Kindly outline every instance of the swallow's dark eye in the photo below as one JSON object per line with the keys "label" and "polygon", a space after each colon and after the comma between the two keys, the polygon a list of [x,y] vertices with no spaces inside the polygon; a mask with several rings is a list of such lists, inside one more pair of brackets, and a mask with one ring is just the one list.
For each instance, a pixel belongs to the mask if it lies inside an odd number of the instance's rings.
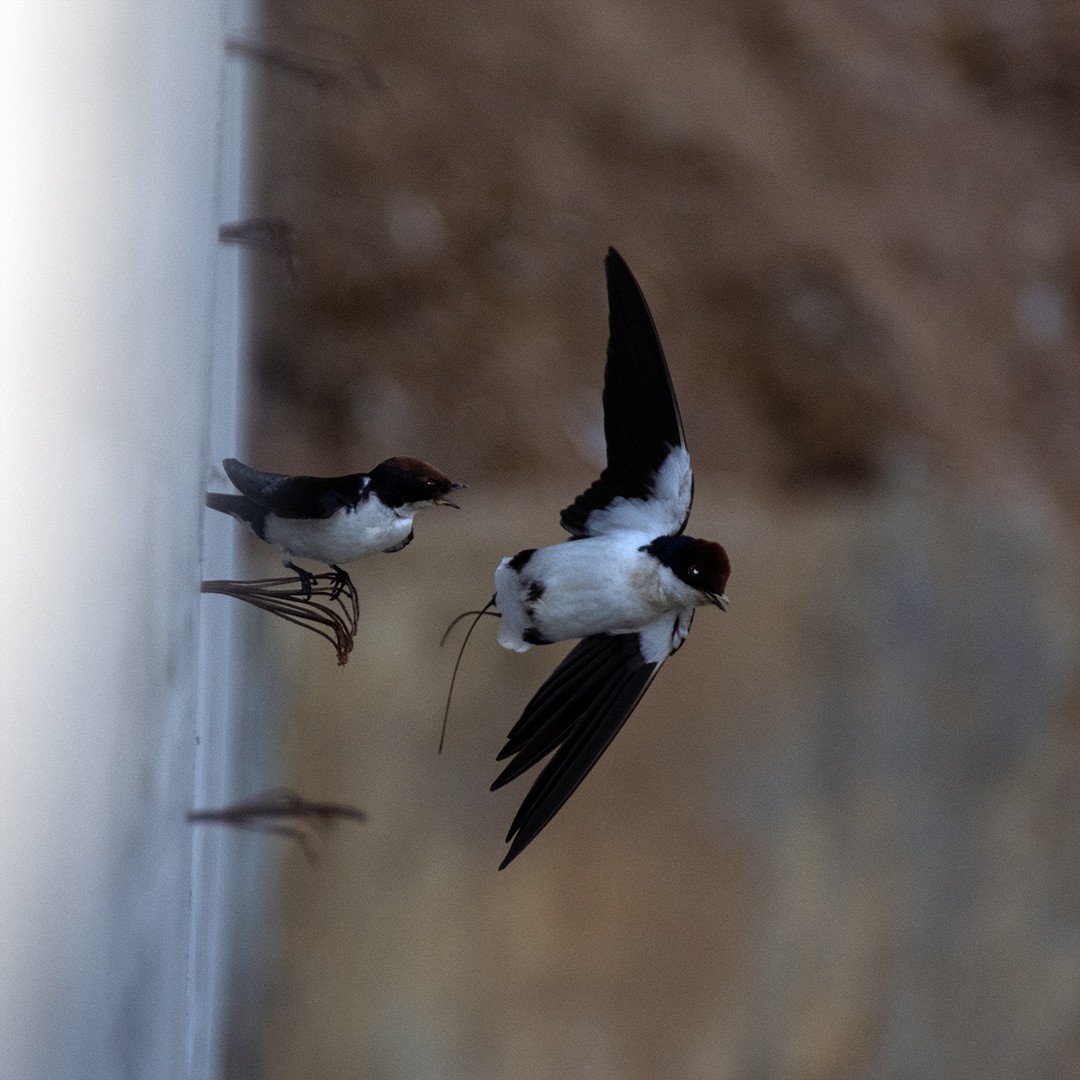
{"label": "swallow's dark eye", "polygon": [[695,564],[691,564],[687,570],[687,574],[688,578],[695,580],[701,576],[701,569],[699,565]]}

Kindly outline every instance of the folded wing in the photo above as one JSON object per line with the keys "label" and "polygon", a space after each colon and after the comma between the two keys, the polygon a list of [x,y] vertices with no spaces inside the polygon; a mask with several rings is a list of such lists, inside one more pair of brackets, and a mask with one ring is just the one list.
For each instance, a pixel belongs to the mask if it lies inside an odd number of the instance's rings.
{"label": "folded wing", "polygon": [[255,470],[235,459],[225,459],[223,466],[232,483],[251,500],[282,518],[328,518],[342,508],[355,506],[362,496],[365,478],[362,473],[328,478],[305,476],[291,476]]}

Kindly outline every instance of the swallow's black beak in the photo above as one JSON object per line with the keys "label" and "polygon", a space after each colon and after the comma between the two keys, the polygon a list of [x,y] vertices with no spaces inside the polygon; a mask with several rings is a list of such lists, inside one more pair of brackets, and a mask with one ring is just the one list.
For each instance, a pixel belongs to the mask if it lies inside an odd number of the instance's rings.
{"label": "swallow's black beak", "polygon": [[[432,501],[435,505],[451,507],[459,510],[461,508],[455,503],[442,497],[438,497]],[[463,482],[451,482],[450,491],[463,489],[467,486]]]}
{"label": "swallow's black beak", "polygon": [[708,597],[709,602],[726,612],[730,602],[726,594],[707,593],[703,594]]}

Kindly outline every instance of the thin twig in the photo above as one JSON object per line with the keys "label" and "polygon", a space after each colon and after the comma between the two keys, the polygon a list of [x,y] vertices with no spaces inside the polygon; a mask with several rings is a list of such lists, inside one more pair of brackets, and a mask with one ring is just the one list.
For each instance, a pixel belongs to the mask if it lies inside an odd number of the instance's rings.
{"label": "thin twig", "polygon": [[346,663],[352,650],[359,620],[359,602],[357,593],[351,581],[342,582],[336,574],[315,575],[311,592],[304,591],[296,577],[262,579],[250,581],[214,580],[201,582],[202,593],[227,595],[243,601],[297,625],[313,631],[330,642],[335,648],[339,666]]}
{"label": "thin twig", "polygon": [[378,92],[387,89],[377,71],[352,38],[338,31],[331,35],[321,34],[315,51],[305,51],[271,40],[272,35],[265,29],[254,28],[228,38],[224,44],[228,52],[247,56],[272,68],[278,69],[318,92],[346,95],[361,85]]}
{"label": "thin twig", "polygon": [[294,245],[295,228],[285,219],[272,217],[252,217],[219,226],[219,238],[222,242],[238,244],[263,249],[282,261],[291,281],[296,284],[296,271]]}
{"label": "thin twig", "polygon": [[190,810],[186,816],[187,822],[195,824],[220,824],[241,829],[278,835],[297,841],[310,863],[317,859],[311,839],[320,837],[340,820],[365,821],[365,812],[347,804],[311,801],[287,789],[274,789],[260,795],[219,808]]}
{"label": "thin twig", "polygon": [[456,617],[449,625],[444,633],[440,642],[440,647],[444,646],[449,635],[458,622],[471,615],[475,617],[467,630],[454,665],[443,716],[437,753],[441,754],[444,747],[452,696],[458,673],[465,649],[473,631],[483,615],[500,616],[499,612],[491,610],[495,604],[497,597],[493,595],[483,609],[467,611]]}

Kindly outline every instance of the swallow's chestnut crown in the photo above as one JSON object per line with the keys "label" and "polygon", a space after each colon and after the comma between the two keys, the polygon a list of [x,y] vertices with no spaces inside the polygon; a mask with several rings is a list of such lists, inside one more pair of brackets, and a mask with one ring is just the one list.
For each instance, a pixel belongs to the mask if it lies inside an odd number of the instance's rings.
{"label": "swallow's chestnut crown", "polygon": [[407,504],[427,502],[442,498],[462,485],[451,480],[444,474],[421,460],[409,457],[393,457],[382,462],[371,471],[370,476],[372,488],[385,505],[396,508]]}

